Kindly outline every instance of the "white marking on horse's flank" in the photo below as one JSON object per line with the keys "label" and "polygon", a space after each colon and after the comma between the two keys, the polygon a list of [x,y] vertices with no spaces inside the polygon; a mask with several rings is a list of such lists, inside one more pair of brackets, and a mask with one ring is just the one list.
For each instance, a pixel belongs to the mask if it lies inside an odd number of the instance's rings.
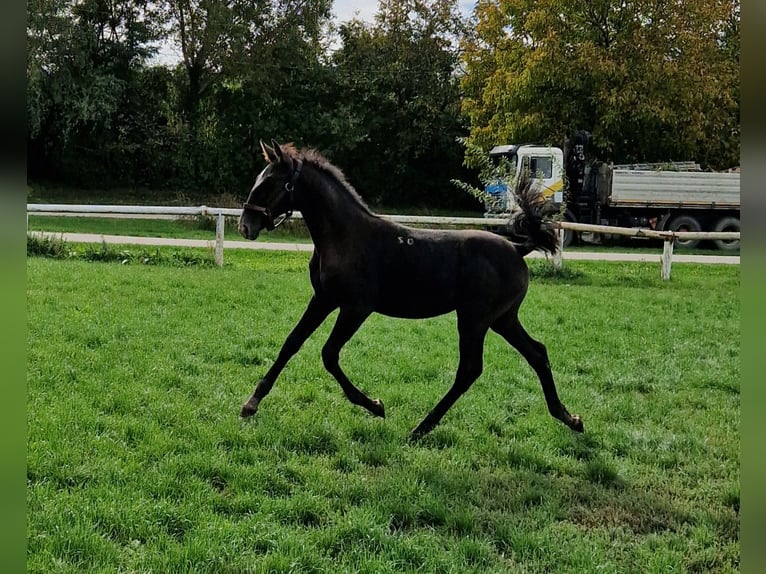
{"label": "white marking on horse's flank", "polygon": [[405,243],[409,246],[415,245],[414,244],[415,240],[411,237],[407,237],[399,236],[397,237],[399,244],[405,244]]}

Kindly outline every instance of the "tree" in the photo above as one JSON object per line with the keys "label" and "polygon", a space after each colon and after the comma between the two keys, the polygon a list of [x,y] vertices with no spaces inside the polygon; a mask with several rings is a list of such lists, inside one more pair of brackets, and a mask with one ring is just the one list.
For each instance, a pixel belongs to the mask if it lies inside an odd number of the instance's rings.
{"label": "tree", "polygon": [[[222,2],[209,0],[30,0],[28,34],[28,175],[70,185],[128,186],[141,185],[195,193],[236,192],[249,186],[258,158],[257,137],[284,137],[299,134],[310,140],[329,120],[333,98],[329,90],[326,41],[332,0],[226,0]],[[153,65],[148,58],[161,40],[172,45],[182,57],[175,66]]]}
{"label": "tree", "polygon": [[459,109],[460,95],[455,71],[458,60],[457,41],[463,25],[454,0],[381,0],[374,25],[352,20],[340,27],[341,47],[332,55],[338,90],[337,107],[345,119],[342,138],[333,144],[333,153],[341,158],[351,180],[356,182],[364,196],[374,204],[444,205],[460,195],[450,196],[449,178],[461,175],[462,150],[455,139],[465,133]]}
{"label": "tree", "polygon": [[131,116],[129,109],[135,102],[130,100],[131,87],[143,63],[152,53],[151,41],[157,38],[159,32],[151,3],[145,0],[30,0],[28,7],[27,41],[28,170],[35,176],[72,177],[75,183],[87,184],[93,171],[99,172],[102,184],[107,182],[112,169],[119,169],[121,161],[111,161],[114,149],[120,145],[120,124],[123,118]]}
{"label": "tree", "polygon": [[247,0],[169,0],[165,7],[171,23],[170,37],[182,54],[179,90],[186,142],[184,156],[190,185],[215,191],[238,192],[248,186],[259,161],[258,138],[284,138],[299,133],[305,138],[323,116],[316,109],[314,93],[321,94],[327,81],[323,74],[324,38],[330,18],[331,0],[267,0],[255,2]]}
{"label": "tree", "polygon": [[487,148],[496,143],[532,141],[561,145],[565,137],[581,127],[593,133],[593,150],[602,158],[619,162],[640,161],[696,160],[709,167],[726,168],[738,163],[739,150],[738,0],[497,0],[480,0],[476,8],[473,32],[464,41],[466,75],[461,82],[465,95],[462,109],[471,122],[471,142]]}

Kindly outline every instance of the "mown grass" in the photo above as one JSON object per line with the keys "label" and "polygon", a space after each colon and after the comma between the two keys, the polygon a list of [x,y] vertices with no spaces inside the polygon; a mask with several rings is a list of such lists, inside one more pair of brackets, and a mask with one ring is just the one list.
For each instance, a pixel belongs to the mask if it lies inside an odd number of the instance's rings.
{"label": "mown grass", "polygon": [[[159,219],[111,218],[36,216],[30,215],[28,229],[32,231],[43,231],[57,233],[84,233],[104,235],[127,235],[145,237],[179,238],[215,240],[215,217],[201,216],[192,216],[175,219]],[[310,242],[310,237],[302,221],[298,220],[291,220],[269,233],[269,241]],[[226,217],[224,235],[226,240],[247,241],[237,232],[237,219],[233,217]]]}
{"label": "mown grass", "polygon": [[[149,205],[192,206],[206,205],[219,207],[240,207],[247,198],[249,189],[244,189],[239,193],[224,192],[220,193],[148,189],[142,188],[85,189],[43,184],[38,182],[27,186],[27,203],[50,203],[108,205]],[[375,205],[368,202],[371,208],[378,213],[400,213],[424,215],[443,215],[472,217],[481,215],[483,208],[477,201],[471,208],[449,209],[421,205],[401,206],[395,207]],[[447,192],[459,195],[463,193],[455,187],[448,187]],[[357,190],[364,195],[363,190]]]}
{"label": "mown grass", "polygon": [[531,334],[546,343],[562,400],[585,419],[586,433],[578,436],[550,418],[532,370],[497,335],[487,337],[484,374],[429,437],[412,446],[406,435],[450,386],[457,362],[455,322],[453,315],[418,322],[373,316],[345,348],[340,361],[354,382],[387,405],[387,419],[376,419],[349,403],[322,366],[319,352],[333,321],[323,325],[291,362],[253,420],[239,420],[238,408],[275,356],[310,296],[304,253],[231,252],[223,269],[137,266],[29,257],[28,276],[28,572],[737,572],[739,561],[739,270],[732,266],[675,265],[671,282],[661,282],[654,264],[569,262],[565,277],[551,277],[542,261],[529,261],[535,277],[520,315]]}
{"label": "mown grass", "polygon": [[[85,217],[68,216],[64,217],[50,216],[39,216],[29,215],[29,231],[84,233],[111,235],[130,235],[144,237],[160,237],[202,239],[215,239],[215,219],[211,217],[187,217],[175,219],[153,219]],[[240,237],[236,230],[236,223],[233,218],[227,217],[225,231],[226,239],[234,240]]]}

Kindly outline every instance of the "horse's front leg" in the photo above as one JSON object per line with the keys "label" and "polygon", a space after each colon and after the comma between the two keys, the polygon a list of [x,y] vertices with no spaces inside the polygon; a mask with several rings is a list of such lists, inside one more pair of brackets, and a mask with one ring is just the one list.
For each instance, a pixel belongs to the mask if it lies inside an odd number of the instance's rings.
{"label": "horse's front leg", "polygon": [[378,399],[373,400],[352,384],[339,365],[339,357],[340,351],[371,313],[370,309],[362,308],[353,308],[341,307],[338,317],[331,333],[322,350],[322,357],[325,368],[335,377],[350,402],[363,407],[374,415],[385,418],[385,411],[383,403]]}
{"label": "horse's front leg", "polygon": [[256,386],[254,391],[248,401],[243,404],[240,414],[241,417],[250,417],[256,413],[260,402],[270,391],[275,381],[291,357],[295,355],[305,341],[322,323],[335,307],[320,300],[315,295],[311,300],[301,319],[288,336],[283,345],[275,362]]}

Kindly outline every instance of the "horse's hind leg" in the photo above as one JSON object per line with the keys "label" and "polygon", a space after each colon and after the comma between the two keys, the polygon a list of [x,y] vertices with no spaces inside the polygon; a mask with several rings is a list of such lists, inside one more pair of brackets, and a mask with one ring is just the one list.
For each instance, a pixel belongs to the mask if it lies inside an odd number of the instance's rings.
{"label": "horse's hind leg", "polygon": [[512,310],[501,317],[492,324],[491,328],[506,339],[512,346],[518,350],[538,375],[550,414],[563,422],[572,429],[579,432],[583,432],[583,424],[579,415],[571,415],[559,399],[554,382],[547,353],[546,346],[530,337],[519,321],[515,310]]}
{"label": "horse's hind leg", "polygon": [[322,357],[325,368],[331,373],[338,382],[350,402],[363,407],[376,416],[385,417],[384,404],[378,399],[372,400],[352,383],[339,366],[339,356],[342,348],[370,315],[371,311],[367,309],[361,309],[341,307],[338,317],[331,333],[322,350]]}
{"label": "horse's hind leg", "polygon": [[308,306],[298,323],[288,336],[283,345],[275,362],[259,382],[250,398],[242,405],[240,417],[250,417],[256,413],[260,402],[270,391],[276,379],[292,356],[296,353],[309,336],[317,329],[335,307],[326,304],[314,296],[310,301]]}
{"label": "horse's hind leg", "polygon": [[481,374],[483,369],[483,348],[487,327],[483,328],[471,321],[462,320],[458,313],[458,323],[460,358],[455,380],[451,388],[410,434],[411,440],[416,440],[428,433],[434,428],[459,397],[463,395],[478,378]]}

